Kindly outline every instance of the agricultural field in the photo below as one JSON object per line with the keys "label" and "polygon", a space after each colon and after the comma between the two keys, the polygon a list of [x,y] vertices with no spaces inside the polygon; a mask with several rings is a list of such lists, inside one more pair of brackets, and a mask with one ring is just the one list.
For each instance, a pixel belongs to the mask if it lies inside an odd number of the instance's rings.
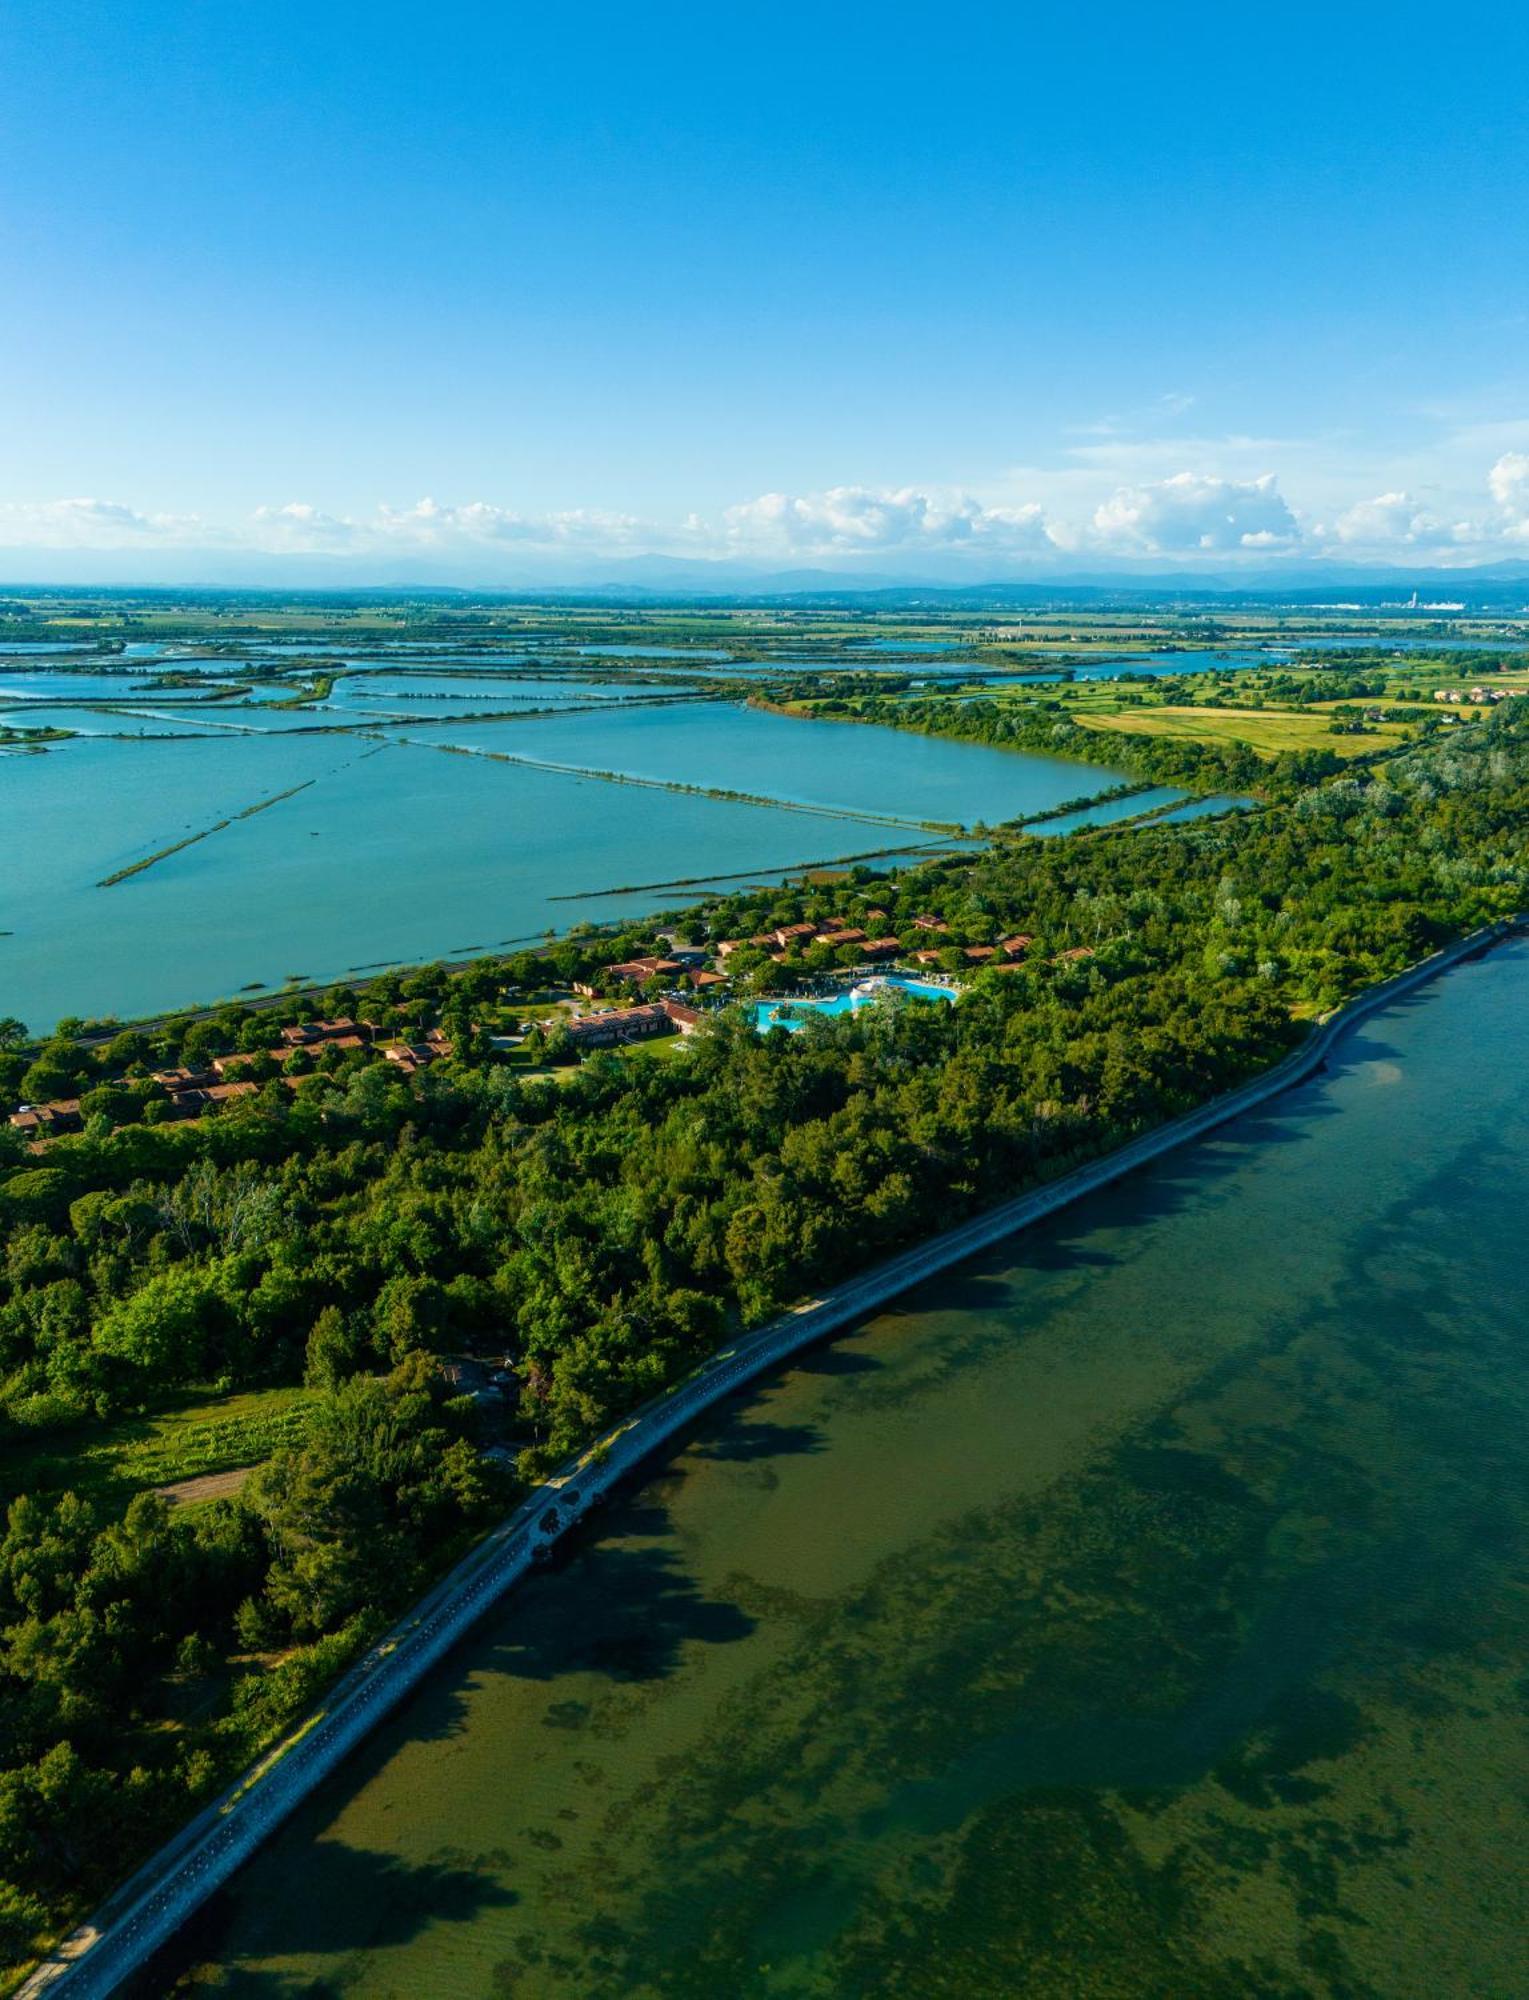
{"label": "agricultural field", "polygon": [[1135,735],[1155,735],[1190,740],[1245,744],[1268,757],[1286,751],[1327,749],[1344,758],[1369,753],[1381,744],[1399,745],[1409,734],[1408,724],[1378,723],[1366,725],[1364,734],[1334,736],[1330,714],[1262,708],[1229,708],[1166,704],[1152,708],[1088,706],[1073,704],[1078,722],[1092,728]]}

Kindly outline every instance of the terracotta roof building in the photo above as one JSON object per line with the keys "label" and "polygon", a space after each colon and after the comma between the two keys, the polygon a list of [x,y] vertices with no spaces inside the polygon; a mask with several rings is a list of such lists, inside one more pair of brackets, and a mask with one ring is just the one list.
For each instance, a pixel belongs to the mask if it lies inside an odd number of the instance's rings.
{"label": "terracotta roof building", "polygon": [[[568,1023],[568,1033],[578,1048],[591,1048],[614,1046],[673,1033],[678,1025],[667,1010],[675,1003],[654,1003],[649,1005],[607,1010],[577,1018]],[[694,1010],[681,1010],[688,1014]]]}
{"label": "terracotta roof building", "polygon": [[10,1116],[10,1124],[30,1138],[44,1138],[81,1130],[83,1121],[78,1099],[53,1101],[36,1105],[24,1105]]}
{"label": "terracotta roof building", "polygon": [[604,968],[605,977],[635,984],[642,984],[653,978],[674,978],[686,969],[682,962],[673,958],[663,958],[651,955],[624,962],[609,965]]}

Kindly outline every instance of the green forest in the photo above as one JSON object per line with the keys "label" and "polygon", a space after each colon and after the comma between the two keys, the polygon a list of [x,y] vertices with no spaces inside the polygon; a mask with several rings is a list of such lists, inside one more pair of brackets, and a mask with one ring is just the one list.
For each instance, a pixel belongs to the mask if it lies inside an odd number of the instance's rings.
{"label": "green forest", "polygon": [[[466,990],[439,973],[391,983],[453,1028],[457,1054],[410,1077],[370,1058],[318,1063],[295,1090],[279,1078],[196,1124],[122,1122],[99,1102],[82,1132],[34,1153],[0,1126],[0,1434],[8,1508],[0,1564],[0,1958],[18,1960],[98,1897],[302,1710],[348,1659],[555,1460],[705,1357],[730,1332],[1225,1089],[1293,1047],[1311,1018],[1467,928],[1521,909],[1529,845],[1529,721],[1512,702],[1470,728],[1344,767],[1320,755],[1263,762],[1210,746],[1133,741],[1134,770],[1263,793],[1260,810],[1186,825],[1015,836],[897,873],[712,898],[686,915],[693,934],[733,939],[872,897],[893,932],[932,913],[957,945],[1023,932],[1035,941],[1022,965],[976,973],[954,1008],[886,998],[860,1013],[757,1036],[744,1008],[724,1009],[668,1062],[592,1055],[557,1081],[527,1081],[473,1034],[468,998],[525,990],[537,961],[476,967]],[[104,1445],[189,1405],[246,1397],[262,1466],[236,1493],[182,1508],[101,1469]],[[461,1352],[502,1353],[514,1384],[515,1452],[485,1454],[480,1413],[439,1365]],[[1088,732],[1036,708],[1020,722],[979,705],[896,720],[1079,755]],[[77,1087],[66,1041],[44,1056]],[[552,956],[562,974],[589,954],[575,944]]]}

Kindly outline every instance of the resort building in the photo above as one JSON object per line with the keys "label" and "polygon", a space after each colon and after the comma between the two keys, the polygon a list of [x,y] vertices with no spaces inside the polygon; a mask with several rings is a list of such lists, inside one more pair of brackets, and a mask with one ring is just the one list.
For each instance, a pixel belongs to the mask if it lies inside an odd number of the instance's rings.
{"label": "resort building", "polygon": [[672,1019],[663,1002],[649,1005],[612,1009],[574,1019],[568,1023],[568,1032],[576,1047],[584,1049],[616,1046],[674,1033],[678,1024]]}
{"label": "resort building", "polygon": [[383,1052],[385,1059],[396,1066],[406,1075],[412,1075],[420,1068],[452,1052],[450,1042],[443,1040],[435,1043],[428,1039],[412,1044],[393,1043],[385,1046]]}
{"label": "resort building", "polygon": [[52,1101],[37,1105],[24,1105],[10,1116],[9,1123],[30,1139],[45,1139],[82,1129],[83,1120],[78,1099]]}
{"label": "resort building", "polygon": [[673,979],[685,971],[685,964],[675,958],[649,955],[629,961],[609,965],[604,968],[605,980],[615,980],[633,984],[644,984],[653,978]]}
{"label": "resort building", "polygon": [[178,1091],[171,1094],[170,1102],[179,1116],[194,1118],[233,1099],[255,1093],[260,1086],[253,1081],[214,1084],[207,1087]]}
{"label": "resort building", "polygon": [[374,1032],[370,1024],[356,1021],[348,1017],[340,1017],[332,1020],[323,1020],[286,1027],[280,1029],[280,1040],[289,1048],[314,1045],[343,1039],[354,1041],[354,1045],[370,1041]]}

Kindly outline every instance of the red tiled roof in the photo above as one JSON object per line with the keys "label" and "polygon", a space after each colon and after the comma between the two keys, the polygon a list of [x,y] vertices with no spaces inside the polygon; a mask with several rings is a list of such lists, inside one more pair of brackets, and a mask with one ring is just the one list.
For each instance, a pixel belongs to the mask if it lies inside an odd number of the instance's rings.
{"label": "red tiled roof", "polygon": [[50,1101],[46,1103],[26,1106],[9,1116],[11,1125],[24,1132],[46,1132],[73,1129],[82,1123],[79,1099]]}
{"label": "red tiled roof", "polygon": [[640,1038],[644,1035],[666,1032],[677,1023],[667,1010],[675,1003],[661,1002],[627,1008],[608,1009],[577,1018],[567,1024],[573,1041],[594,1043]]}
{"label": "red tiled roof", "polygon": [[653,977],[668,977],[685,969],[679,960],[649,956],[609,965],[605,968],[606,975],[616,978],[641,982]]}

